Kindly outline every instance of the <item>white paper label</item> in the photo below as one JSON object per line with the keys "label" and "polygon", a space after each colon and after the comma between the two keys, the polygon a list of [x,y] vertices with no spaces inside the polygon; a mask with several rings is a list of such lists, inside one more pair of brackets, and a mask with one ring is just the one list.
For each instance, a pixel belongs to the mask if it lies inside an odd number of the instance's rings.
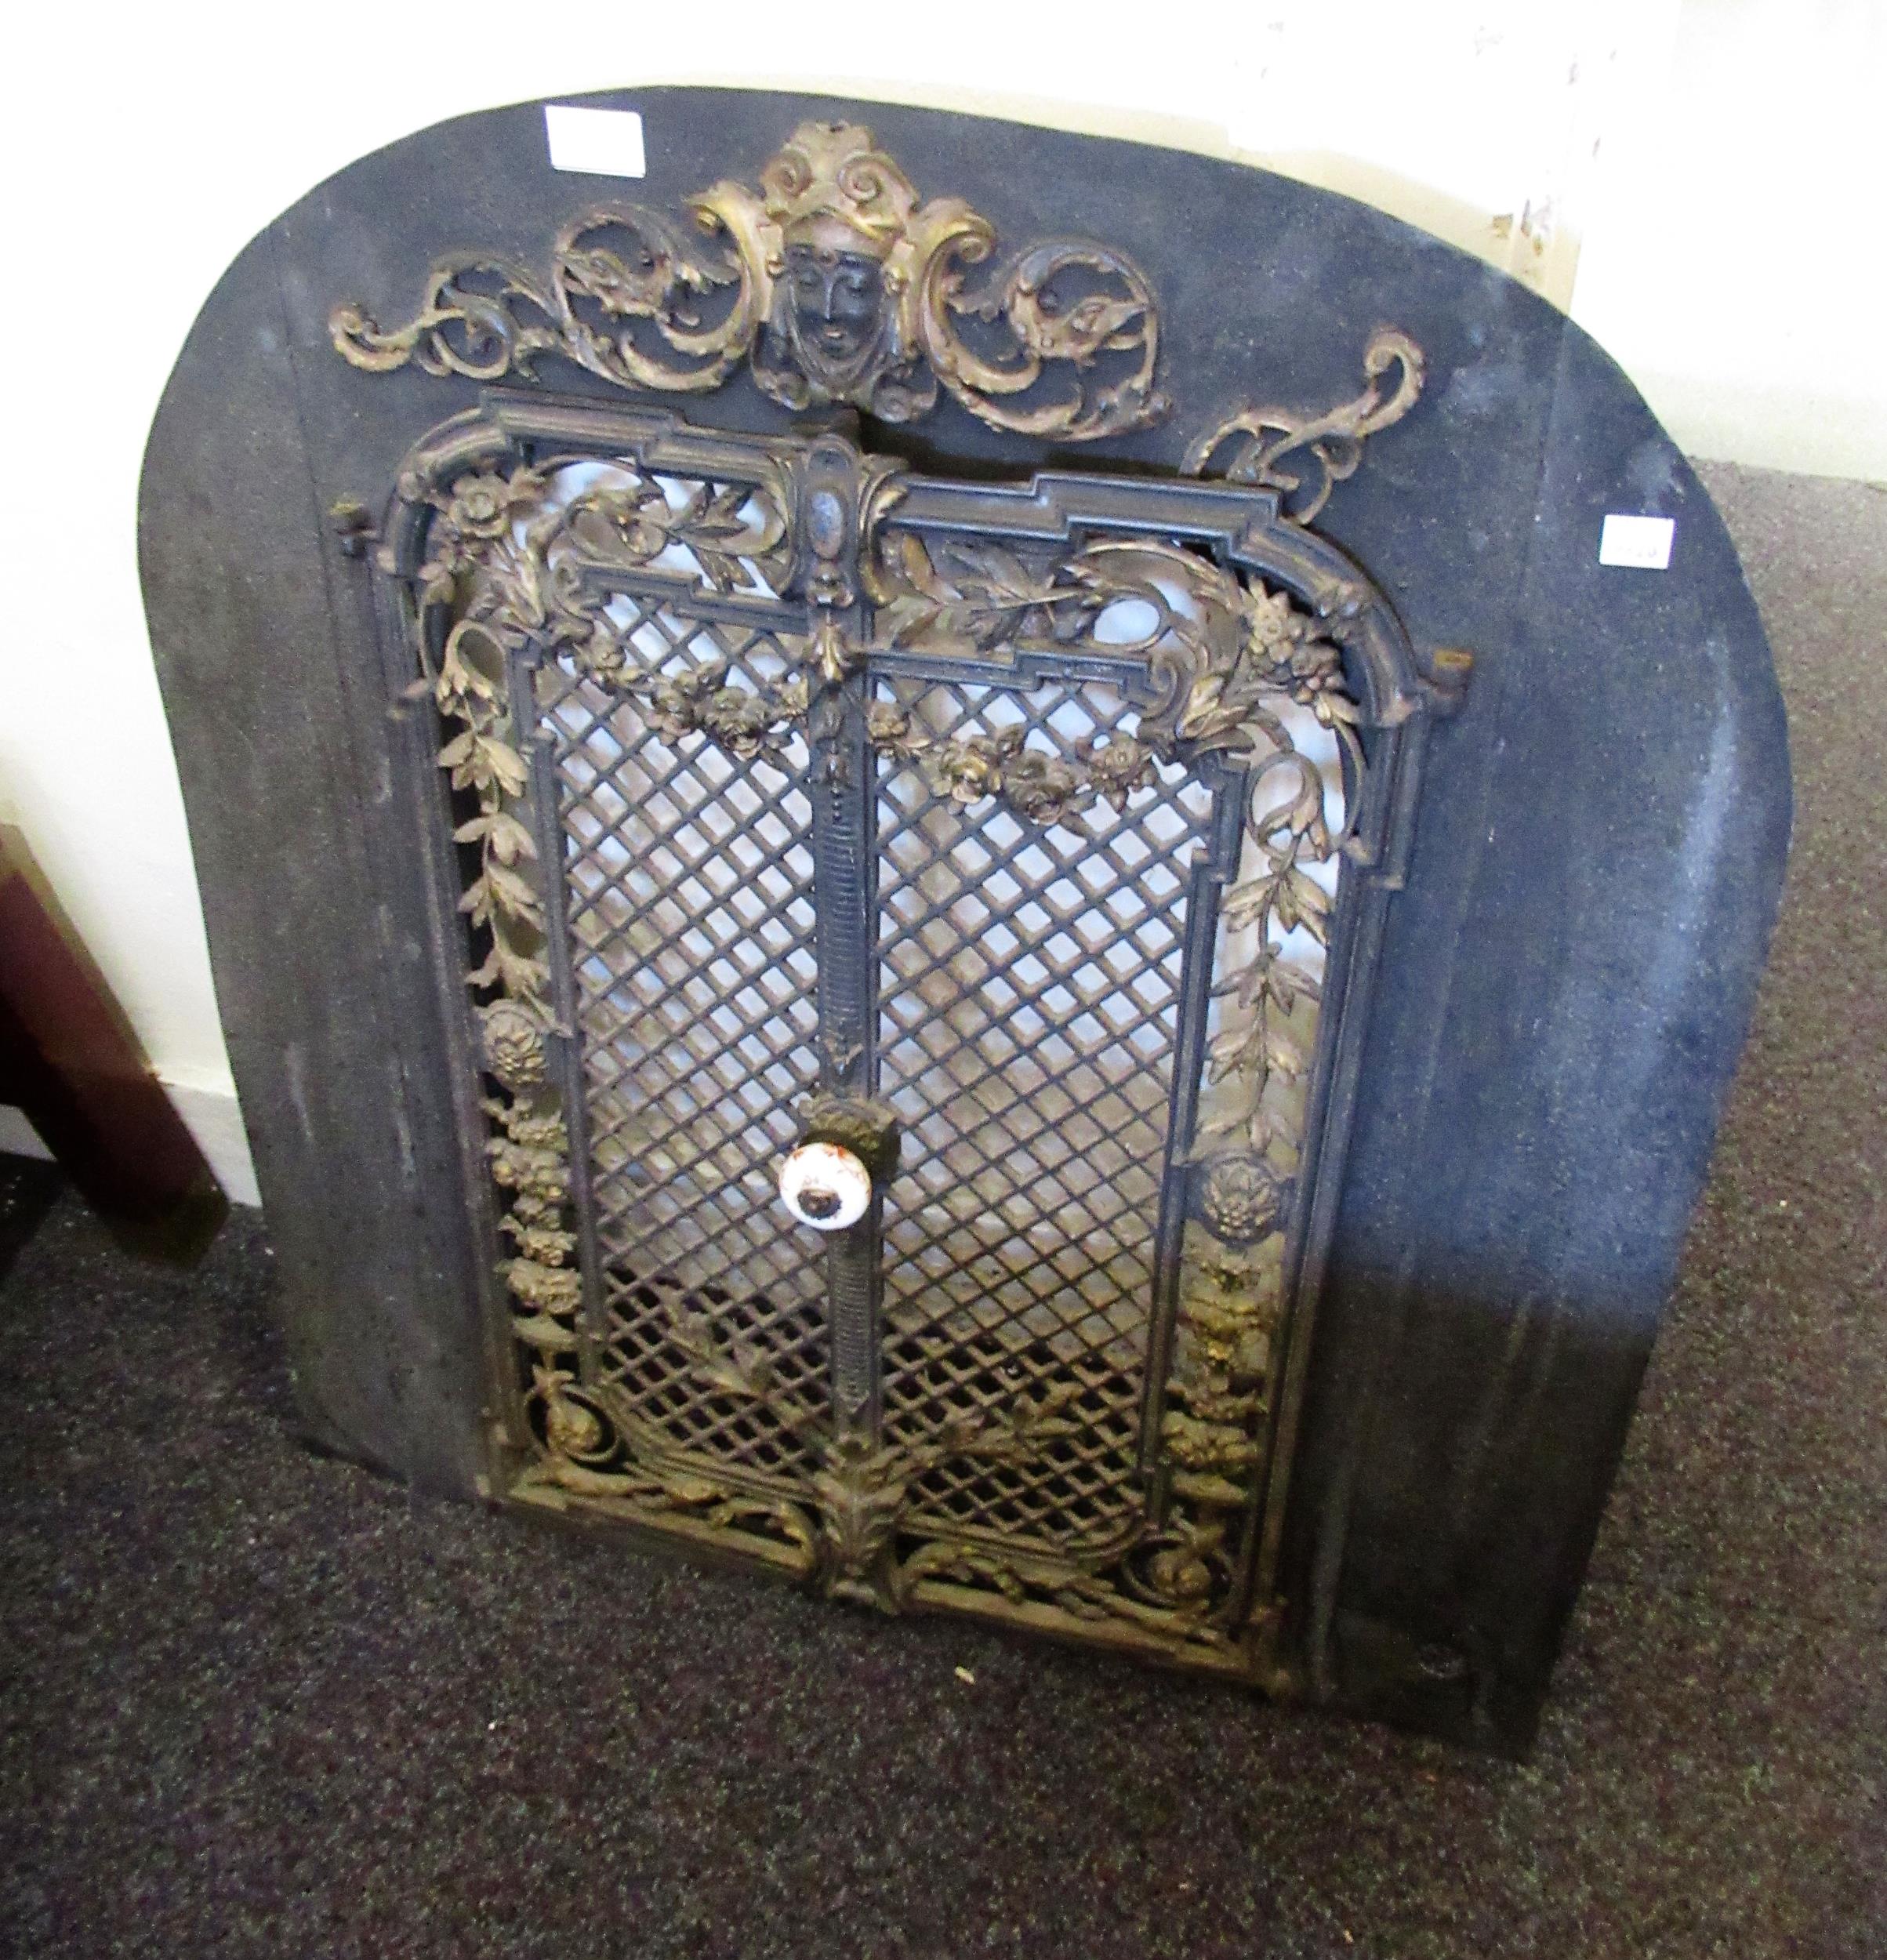
{"label": "white paper label", "polygon": [[546,105],[544,112],[550,159],[553,167],[564,171],[640,179],[645,175],[646,165],[642,118],[639,112],[564,105]]}
{"label": "white paper label", "polygon": [[1599,557],[1601,564],[1657,570],[1666,570],[1670,564],[1675,531],[1675,519],[1648,515],[1608,514],[1603,520]]}

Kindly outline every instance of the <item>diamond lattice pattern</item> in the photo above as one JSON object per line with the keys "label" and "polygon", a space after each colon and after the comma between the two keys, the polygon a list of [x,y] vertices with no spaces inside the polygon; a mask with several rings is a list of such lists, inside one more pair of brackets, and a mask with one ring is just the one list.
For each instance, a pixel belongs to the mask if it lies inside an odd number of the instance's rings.
{"label": "diamond lattice pattern", "polygon": [[[1047,826],[1026,822],[989,800],[966,808],[935,792],[919,764],[887,766],[880,783],[880,1086],[905,1125],[903,1167],[887,1205],[884,1392],[887,1439],[918,1443],[954,1414],[1003,1419],[1052,1387],[1072,1393],[1069,1430],[1022,1464],[956,1457],[913,1484],[913,1529],[1042,1542],[1066,1552],[1117,1543],[1130,1533],[1143,1502],[1134,1473],[1180,990],[1188,877],[1211,814],[1206,787],[1174,767],[1119,811],[1102,802]],[[1114,690],[1091,682],[1029,691],[954,684],[898,690],[914,724],[934,739],[1026,726],[1029,746],[1066,754],[1080,739],[1134,729],[1134,713]]]}
{"label": "diamond lattice pattern", "polygon": [[[785,1396],[816,1415],[828,1403],[824,1262],[775,1201],[775,1161],[796,1141],[795,1104],[818,1079],[812,861],[804,739],[794,730],[777,760],[735,759],[700,733],[664,738],[624,701],[560,662],[540,674],[539,719],[553,735],[565,862],[565,904],[581,1040],[590,1179],[607,1330],[593,1363],[619,1406],[676,1446],[768,1481],[798,1482],[805,1448],[794,1430],[753,1401],[717,1394],[673,1337],[683,1316],[706,1316],[718,1341],[764,1355]],[[731,685],[755,688],[778,681],[789,669],[780,637],[764,630],[686,618],[671,603],[618,600],[620,635],[644,662],[673,675],[725,659]]]}

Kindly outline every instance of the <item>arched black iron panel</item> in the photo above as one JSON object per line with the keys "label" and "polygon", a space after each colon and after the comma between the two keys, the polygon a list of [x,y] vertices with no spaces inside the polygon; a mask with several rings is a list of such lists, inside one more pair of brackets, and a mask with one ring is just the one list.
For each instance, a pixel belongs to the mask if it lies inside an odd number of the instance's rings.
{"label": "arched black iron panel", "polygon": [[[926,546],[954,508],[1029,558],[1155,535],[1240,588],[1278,587],[1312,615],[1346,561],[1374,593],[1337,642],[1366,765],[1331,973],[1367,996],[1326,1000],[1319,1084],[1302,1131],[1316,1175],[1295,1181],[1294,1320],[1258,1480],[1286,1499],[1262,1511],[1248,1569],[1274,1588],[1281,1682],[1509,1748],[1529,1733],[1607,1484],[1747,1013],[1787,842],[1787,753],[1762,633],[1715,512],[1629,387],[1580,333],[1510,281],[1348,200],[1215,160],[884,105],[671,89],[598,100],[644,113],[650,170],[633,204],[604,210],[547,165],[539,104],[464,119],[364,159],[273,226],[231,268],[186,345],[151,441],[140,523],[148,607],[190,810],[228,1036],[278,1245],[303,1417],[321,1441],[439,1490],[492,1491],[513,1462],[492,1440],[515,1352],[489,1338],[506,1304],[469,1053],[458,924],[437,903],[463,870],[437,823],[437,706],[412,695],[412,640],[369,569],[423,528],[424,488],[403,488],[382,536],[380,503],[423,431],[463,418],[426,456],[443,481],[677,405],[713,440],[818,452],[823,416],[856,411],[856,454],[902,465],[905,531]],[[846,466],[786,579],[815,666],[866,648],[846,734],[791,740],[854,745],[860,824],[869,760],[918,834],[930,823],[869,742],[951,739],[911,714],[914,656],[860,630],[899,600],[844,590],[876,481]],[[1599,523],[1609,510],[1671,517],[1678,547],[1664,574],[1599,565]],[[1099,502],[1145,481],[1169,500],[1149,532],[1094,513],[1048,545],[1070,482]],[[1024,795],[1053,801],[1068,770],[1129,772],[1099,728],[1022,770]],[[1102,688],[1105,652],[1060,642],[1066,666],[989,673],[971,685]],[[1459,678],[1448,648],[1475,656],[1463,706],[1445,722],[1400,706]],[[937,768],[1003,769],[1002,731],[978,723]],[[1235,533],[1194,513],[1242,496],[1257,515]],[[1197,1585],[1196,1547],[1169,1546],[1163,1583]],[[883,981],[866,904],[853,971]],[[808,797],[807,843],[816,864],[835,829]],[[858,1047],[890,1040],[859,993]]]}

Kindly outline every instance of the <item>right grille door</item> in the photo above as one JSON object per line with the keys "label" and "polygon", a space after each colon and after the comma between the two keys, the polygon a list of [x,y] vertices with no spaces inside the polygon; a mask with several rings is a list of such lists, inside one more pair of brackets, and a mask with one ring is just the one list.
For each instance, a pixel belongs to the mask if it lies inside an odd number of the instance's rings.
{"label": "right grille door", "polygon": [[942,1425],[1053,1403],[1063,1421],[1034,1453],[1017,1461],[964,1454],[926,1471],[910,1486],[910,1529],[1094,1559],[1126,1548],[1144,1526],[1146,1490],[1138,1473],[1182,989],[1188,890],[1211,827],[1212,793],[1186,768],[1167,764],[1117,807],[1084,797],[1050,822],[1033,821],[998,797],[962,801],[935,760],[940,750],[996,753],[1007,746],[1077,763],[1082,748],[1131,731],[1138,717],[1118,686],[1072,677],[1022,688],[953,680],[880,681],[878,691],[927,747],[882,761],[878,796],[880,1091],[905,1126],[904,1166],[888,1196],[884,1232],[883,1429],[893,1446],[919,1444]]}

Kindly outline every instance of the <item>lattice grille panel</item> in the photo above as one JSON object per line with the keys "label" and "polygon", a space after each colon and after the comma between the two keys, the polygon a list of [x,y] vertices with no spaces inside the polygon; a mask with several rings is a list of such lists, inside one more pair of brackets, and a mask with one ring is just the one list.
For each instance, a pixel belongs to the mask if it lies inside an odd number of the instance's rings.
{"label": "lattice grille panel", "polygon": [[[564,896],[582,1052],[592,1206],[604,1295],[605,1336],[594,1359],[600,1385],[632,1421],[657,1425],[673,1446],[759,1474],[797,1479],[805,1466],[803,1444],[768,1407],[718,1394],[676,1336],[696,1316],[711,1322],[715,1341],[766,1358],[785,1397],[817,1414],[828,1402],[824,1260],[776,1202],[776,1160],[797,1139],[795,1105],[818,1079],[813,874],[804,736],[792,730],[775,760],[736,759],[703,734],[665,732],[635,706],[559,663],[540,675],[539,717],[553,735],[564,860]],[[619,621],[623,637],[643,659],[671,677],[724,659],[730,686],[754,689],[779,681],[790,666],[777,637],[749,627],[691,620],[651,600]]]}
{"label": "lattice grille panel", "polygon": [[[1142,1501],[1134,1478],[1180,992],[1187,882],[1211,812],[1209,792],[1175,767],[1117,811],[1105,802],[1038,826],[989,802],[966,808],[937,793],[920,767],[904,764],[880,778],[880,1089],[905,1123],[905,1166],[887,1203],[884,1395],[887,1438],[916,1442],[956,1411],[1003,1414],[1051,1389],[1071,1394],[1069,1433],[1019,1465],[953,1459],[913,1486],[913,1523],[931,1530],[985,1530],[1075,1548],[1117,1540]],[[902,688],[913,724],[934,736],[976,735],[1024,724],[1030,746],[1070,754],[1076,740],[1134,729],[1133,710],[1110,688],[1073,681],[1029,691],[959,684]]]}

